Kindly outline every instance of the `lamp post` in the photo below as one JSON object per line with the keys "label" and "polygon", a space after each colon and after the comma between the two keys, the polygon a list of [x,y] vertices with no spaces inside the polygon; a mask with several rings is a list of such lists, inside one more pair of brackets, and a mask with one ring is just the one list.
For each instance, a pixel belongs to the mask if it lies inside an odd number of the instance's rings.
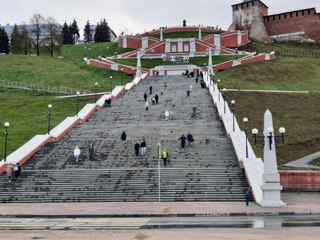
{"label": "lamp post", "polygon": [[224,114],[226,114],[226,88],[224,88],[222,89],[224,104]]}
{"label": "lamp post", "polygon": [[220,92],[219,88],[220,84],[220,79],[218,79],[217,82],[218,95],[219,99],[218,99],[220,102]]}
{"label": "lamp post", "polygon": [[48,106],[48,136],[50,134],[51,126],[51,117],[52,111],[51,113],[52,106],[50,103]]}
{"label": "lamp post", "polygon": [[85,57],[87,57],[87,47],[86,46],[84,47],[85,51]]}
{"label": "lamp post", "polygon": [[[287,130],[283,127],[280,127],[279,130],[280,136],[276,136],[272,134],[274,134],[274,129],[271,127],[270,126],[267,130],[267,131],[269,134],[270,135],[266,137],[269,139],[269,145],[270,151],[272,148],[272,142],[273,136],[277,141],[277,138],[281,138],[282,142],[283,145],[284,143],[284,135],[286,131]],[[259,132],[258,129],[254,128],[253,130],[252,128],[252,132],[254,139],[255,146],[257,143],[257,138],[261,138],[265,139],[266,138],[257,136]],[[266,143],[264,142],[263,142],[264,144]]]}
{"label": "lamp post", "polygon": [[116,64],[116,62],[117,52],[114,53],[114,59]]}
{"label": "lamp post", "polygon": [[90,59],[90,52],[91,48],[88,48],[88,56]]}
{"label": "lamp post", "polygon": [[98,84],[99,83],[95,82],[95,103],[97,100],[97,90]]}
{"label": "lamp post", "polygon": [[233,132],[235,132],[235,100],[232,100],[231,103],[232,107],[232,111],[233,117],[232,116],[233,120]]}
{"label": "lamp post", "polygon": [[[122,87],[123,82],[122,75],[120,73],[120,77],[121,85]],[[121,68],[121,72],[123,72],[123,68]]]}
{"label": "lamp post", "polygon": [[75,98],[77,99],[76,104],[76,115],[78,118],[79,104],[79,98],[80,92],[76,92],[77,97]]}
{"label": "lamp post", "polygon": [[238,48],[235,48],[236,52],[236,61],[238,58]]}
{"label": "lamp post", "polygon": [[7,152],[7,142],[8,134],[9,134],[8,132],[9,122],[5,122],[4,124],[5,130],[4,135],[5,133],[5,138],[4,153],[4,162],[6,162]]}
{"label": "lamp post", "polygon": [[246,158],[248,158],[248,147],[247,132],[247,128],[248,118],[244,117],[246,118],[243,118],[244,126],[245,136],[245,140],[246,146],[245,144],[246,152]]}
{"label": "lamp post", "polygon": [[110,91],[111,93],[112,85],[112,78],[114,77],[110,76],[109,87],[110,85]]}

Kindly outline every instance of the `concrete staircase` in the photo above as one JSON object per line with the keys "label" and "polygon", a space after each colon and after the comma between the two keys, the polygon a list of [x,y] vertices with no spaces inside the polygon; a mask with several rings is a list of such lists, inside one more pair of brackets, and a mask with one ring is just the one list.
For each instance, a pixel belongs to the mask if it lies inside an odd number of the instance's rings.
{"label": "concrete staircase", "polygon": [[[23,166],[23,171],[20,181],[16,183],[7,183],[5,174],[0,176],[1,185],[0,202],[60,202],[151,201],[158,201],[158,161],[157,144],[160,140],[169,153],[170,164],[166,167],[160,161],[161,173],[161,201],[245,201],[245,193],[248,187],[244,173],[239,167],[231,142],[227,137],[222,124],[219,119],[207,89],[202,89],[199,84],[195,85],[195,79],[182,76],[150,77],[146,80],[141,82],[137,87],[120,98],[112,102],[112,106],[95,113],[86,123],[78,126],[59,142],[47,144]],[[186,135],[189,130],[193,134],[195,141],[192,149],[181,150],[178,139],[182,134]],[[135,142],[144,137],[147,143],[147,154],[143,157],[136,157],[133,149]],[[79,163],[75,163],[73,159],[73,150],[76,144],[82,150]],[[95,159],[90,161],[88,155],[88,146],[91,142],[95,144]],[[173,120],[166,121],[164,115],[166,109],[174,112]],[[145,110],[143,95],[148,92],[149,111]],[[127,142],[123,145],[120,140],[120,135],[123,130],[127,133]],[[152,105],[151,99],[157,93],[159,97],[159,105]],[[193,90],[189,98],[186,93],[192,83]],[[153,85],[153,94],[149,96],[149,85]],[[168,84],[164,90],[164,82]]]}

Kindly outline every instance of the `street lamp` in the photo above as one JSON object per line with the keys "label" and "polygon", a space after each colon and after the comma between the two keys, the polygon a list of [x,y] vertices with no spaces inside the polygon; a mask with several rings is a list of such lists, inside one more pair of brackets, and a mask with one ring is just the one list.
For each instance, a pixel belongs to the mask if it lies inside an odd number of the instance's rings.
{"label": "street lamp", "polygon": [[114,59],[116,64],[116,62],[117,52],[114,53]]}
{"label": "street lamp", "polygon": [[226,88],[223,88],[222,90],[223,96],[224,100],[223,98],[224,102],[224,114],[226,114],[226,96],[225,98],[226,94]]}
{"label": "street lamp", "polygon": [[97,90],[98,84],[99,83],[95,82],[95,103],[97,100]]}
{"label": "street lamp", "polygon": [[218,92],[219,102],[220,100],[220,92],[219,87],[220,83],[220,79],[217,80],[217,86]]}
{"label": "street lamp", "polygon": [[85,57],[87,57],[87,47],[86,46],[84,47],[85,51]]}
{"label": "street lamp", "polygon": [[109,83],[110,87],[110,91],[111,93],[112,85],[112,78],[114,77],[110,76],[110,82]]}
{"label": "street lamp", "polygon": [[[123,82],[122,75],[120,73],[120,77],[121,85],[122,87]],[[123,72],[123,69],[121,67],[121,72]]]}
{"label": "street lamp", "polygon": [[48,136],[50,134],[51,126],[51,115],[52,111],[51,113],[52,106],[50,103],[48,106]]}
{"label": "street lamp", "polygon": [[232,100],[231,103],[232,107],[233,119],[233,132],[235,132],[235,100]]}
{"label": "street lamp", "polygon": [[7,152],[7,142],[8,134],[9,134],[8,132],[9,122],[5,122],[4,124],[5,130],[5,134],[4,132],[5,136],[5,140],[4,153],[4,162],[6,162]]}
{"label": "street lamp", "polygon": [[[272,134],[274,134],[274,129],[271,127],[270,126],[267,130],[267,131],[269,134],[270,135],[266,137],[269,139],[269,145],[270,151],[272,148],[272,138],[274,137],[276,141],[279,138],[281,138],[282,142],[283,145],[284,143],[284,135],[286,131],[287,130],[283,127],[280,127],[279,130],[280,136],[276,136]],[[257,134],[259,133],[258,129],[254,128],[253,130],[252,128],[252,133],[254,138],[255,146],[257,143],[257,138],[263,138],[264,140],[264,137],[258,137]],[[265,144],[264,141],[263,143]]]}
{"label": "street lamp", "polygon": [[245,139],[246,145],[245,144],[246,152],[246,158],[248,158],[248,150],[247,135],[247,128],[248,118],[244,117],[246,118],[243,118],[244,126],[245,135]]}
{"label": "street lamp", "polygon": [[238,58],[238,48],[235,48],[236,52],[236,61]]}
{"label": "street lamp", "polygon": [[79,98],[80,92],[76,92],[77,97],[75,98],[77,99],[76,104],[77,102],[76,107],[77,107],[76,110],[76,115],[78,118],[79,104]]}
{"label": "street lamp", "polygon": [[90,52],[91,48],[88,48],[88,56],[90,59]]}

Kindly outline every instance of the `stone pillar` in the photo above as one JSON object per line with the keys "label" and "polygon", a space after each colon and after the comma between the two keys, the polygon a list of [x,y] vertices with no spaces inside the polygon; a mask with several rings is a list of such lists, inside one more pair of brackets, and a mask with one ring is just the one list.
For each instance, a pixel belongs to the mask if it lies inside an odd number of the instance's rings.
{"label": "stone pillar", "polygon": [[201,40],[202,38],[201,30],[201,26],[199,26],[199,32],[198,39]]}
{"label": "stone pillar", "polygon": [[264,116],[264,159],[264,171],[262,175],[262,184],[261,188],[263,193],[263,197],[261,202],[259,204],[264,207],[283,207],[287,205],[281,199],[281,193],[282,187],[280,184],[280,176],[278,172],[276,154],[274,134],[270,135],[269,131],[271,127],[273,130],[273,123],[271,111],[267,110]]}
{"label": "stone pillar", "polygon": [[161,26],[160,31],[160,41],[163,41],[163,30]]}
{"label": "stone pillar", "polygon": [[209,48],[209,52],[208,56],[209,54],[208,61],[208,76],[211,77],[209,76],[213,74],[212,63],[212,55],[211,48]]}
{"label": "stone pillar", "polygon": [[137,62],[136,73],[135,77],[137,78],[141,78],[142,74],[141,67],[141,54],[139,49],[137,56]]}

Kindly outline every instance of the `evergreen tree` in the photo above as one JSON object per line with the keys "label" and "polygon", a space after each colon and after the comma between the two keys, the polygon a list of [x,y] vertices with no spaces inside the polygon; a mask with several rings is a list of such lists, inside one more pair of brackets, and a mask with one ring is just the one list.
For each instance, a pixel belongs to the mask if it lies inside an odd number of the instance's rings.
{"label": "evergreen tree", "polygon": [[71,28],[72,33],[73,37],[73,43],[76,43],[80,36],[79,32],[79,28],[78,28],[76,20],[74,19],[72,24],[70,28]]}
{"label": "evergreen tree", "polygon": [[0,28],[0,53],[4,53],[8,54],[10,50],[9,45],[9,39],[7,34],[5,30],[3,29],[5,28]]}
{"label": "evergreen tree", "polygon": [[98,22],[96,29],[94,38],[95,42],[110,42],[110,29],[105,19],[104,19],[100,21],[100,25]]}
{"label": "evergreen tree", "polygon": [[72,31],[71,27],[68,26],[66,22],[65,22],[62,29],[63,43],[64,44],[73,44],[73,38]]}
{"label": "evergreen tree", "polygon": [[29,33],[26,26],[24,25],[23,25],[19,27],[20,39],[22,47],[22,50],[25,55],[30,54],[32,51],[32,40],[29,35]]}
{"label": "evergreen tree", "polygon": [[20,34],[17,26],[15,23],[11,36],[11,51],[13,54],[17,54],[22,52],[22,46],[20,40]]}
{"label": "evergreen tree", "polygon": [[85,24],[84,33],[84,40],[87,42],[89,42],[93,40],[92,37],[92,35],[89,21],[88,19],[86,26]]}

